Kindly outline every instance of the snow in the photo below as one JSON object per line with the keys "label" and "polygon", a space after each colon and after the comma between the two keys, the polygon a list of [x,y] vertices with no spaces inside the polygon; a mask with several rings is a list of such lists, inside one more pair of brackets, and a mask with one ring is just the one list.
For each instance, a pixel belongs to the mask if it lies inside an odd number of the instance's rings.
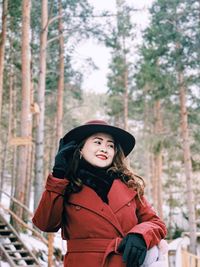
{"label": "snow", "polygon": [[169,250],[176,250],[180,247],[182,248],[186,248],[189,244],[189,238],[187,237],[180,238],[182,237],[175,239],[169,243]]}
{"label": "snow", "polygon": [[[25,244],[33,253],[37,255],[38,259],[40,260],[41,266],[45,266],[44,267],[48,266],[48,249],[47,245],[38,238],[31,235],[31,231],[29,230],[28,229],[27,233],[20,233],[20,236],[22,240],[23,240]],[[9,221],[10,216],[9,215],[6,211],[5,209],[8,209],[10,204],[10,199],[7,194],[9,194],[10,190],[10,189],[9,182],[4,189],[5,193],[6,194],[2,194],[1,204],[0,208],[0,212],[7,221]],[[58,232],[54,234],[54,248],[59,250],[63,256],[64,255],[65,255],[67,249],[66,242],[65,240],[62,240],[61,235],[61,231],[58,231]],[[0,256],[0,267],[6,267],[10,266],[9,264],[2,260],[1,259],[1,254]],[[54,260],[54,266],[57,266],[61,267],[62,265],[61,261],[56,263],[55,257]],[[32,227],[34,227],[33,226],[31,222],[31,218],[30,217],[29,226]]]}
{"label": "snow", "polygon": [[47,253],[48,250],[46,245],[41,241],[40,241],[37,239],[29,235],[22,233],[21,232],[20,236],[26,245],[30,250],[34,250],[39,251],[39,250],[43,251]]}
{"label": "snow", "polygon": [[[44,251],[46,254],[48,251],[47,246],[41,241],[35,237],[32,236],[27,234],[21,233],[20,235],[22,239],[30,250],[39,251]],[[60,231],[54,234],[54,247],[61,250],[62,254],[64,255],[66,252],[66,241],[62,240]]]}
{"label": "snow", "polygon": [[1,261],[0,262],[0,267],[10,267],[10,266],[7,262]]}

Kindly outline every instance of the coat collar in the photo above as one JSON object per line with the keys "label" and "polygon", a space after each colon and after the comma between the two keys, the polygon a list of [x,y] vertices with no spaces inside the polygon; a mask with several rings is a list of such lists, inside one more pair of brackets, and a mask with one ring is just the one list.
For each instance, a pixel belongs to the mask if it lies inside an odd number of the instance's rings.
{"label": "coat collar", "polygon": [[114,213],[115,213],[120,209],[127,204],[135,197],[137,193],[135,190],[128,188],[126,184],[125,184],[120,180],[118,179],[114,181],[112,186],[108,194],[109,204]]}
{"label": "coat collar", "polygon": [[68,201],[69,203],[83,207],[90,210],[99,215],[108,221],[116,227],[119,232],[123,235],[123,232],[115,214],[115,213],[134,198],[137,193],[133,190],[128,188],[125,184],[118,179],[116,179],[113,183],[108,195],[109,203],[109,205],[108,205],[102,201],[100,197],[97,196],[96,192],[87,186],[83,185],[82,189],[79,193],[75,193],[71,195]]}

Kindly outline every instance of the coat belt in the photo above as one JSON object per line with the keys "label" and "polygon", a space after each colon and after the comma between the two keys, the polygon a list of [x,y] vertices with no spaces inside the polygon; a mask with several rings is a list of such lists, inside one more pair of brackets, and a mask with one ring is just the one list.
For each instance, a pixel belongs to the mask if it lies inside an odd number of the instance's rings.
{"label": "coat belt", "polygon": [[95,252],[104,253],[103,261],[102,263],[102,267],[104,267],[106,262],[106,260],[109,254],[112,253],[119,254],[119,252],[117,250],[118,246],[120,243],[122,239],[123,238],[116,237],[118,238],[110,239],[100,239],[96,238],[92,239],[91,238],[87,239],[71,239],[67,241],[67,251],[68,253],[75,252]]}

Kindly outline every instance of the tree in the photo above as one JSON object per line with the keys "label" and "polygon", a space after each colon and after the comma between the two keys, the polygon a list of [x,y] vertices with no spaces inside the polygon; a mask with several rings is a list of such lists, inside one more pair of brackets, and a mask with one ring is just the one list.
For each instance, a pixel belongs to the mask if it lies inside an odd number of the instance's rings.
{"label": "tree", "polygon": [[[22,43],[21,53],[22,71],[21,76],[22,74],[22,94],[21,117],[21,122],[20,135],[22,139],[26,140],[27,138],[30,142],[22,144],[19,148],[18,165],[18,170],[17,179],[14,196],[22,203],[24,203],[25,197],[25,192],[26,188],[25,188],[27,176],[27,165],[29,153],[29,146],[31,145],[31,124],[30,101],[31,82],[30,69],[30,18],[31,4],[30,0],[22,0],[22,35],[21,39]],[[22,218],[22,209],[16,209],[16,212],[19,217]]]}
{"label": "tree", "polygon": [[62,15],[63,11],[62,6],[62,2],[63,1],[59,0],[58,4],[59,16],[58,28],[59,36],[59,76],[58,80],[57,99],[57,118],[56,123],[57,121],[56,132],[56,137],[57,143],[62,136],[63,134],[63,105],[64,85],[64,41],[63,30]]}
{"label": "tree", "polygon": [[8,4],[8,0],[3,0],[2,11],[2,30],[0,36],[0,120],[1,122],[1,118],[2,102],[3,86],[4,68],[4,62],[5,48],[7,24],[7,18]]}
{"label": "tree", "polygon": [[40,54],[39,73],[38,90],[37,95],[38,97],[37,102],[39,106],[38,123],[37,127],[36,140],[36,149],[35,154],[36,158],[35,163],[36,163],[35,180],[34,184],[35,184],[34,208],[36,208],[39,202],[43,188],[43,179],[44,173],[43,169],[44,165],[44,158],[43,160],[44,152],[44,130],[45,108],[45,99],[46,77],[46,63],[47,45],[48,23],[48,0],[43,0],[41,3],[41,23],[40,46]]}
{"label": "tree", "polygon": [[[141,77],[145,78],[145,84],[148,83],[152,84],[152,80],[155,81],[157,86],[155,88],[160,89],[157,92],[152,88],[153,95],[159,94],[166,103],[173,96],[175,106],[178,100],[177,95],[179,95],[179,106],[181,126],[180,128],[183,139],[183,155],[187,188],[187,201],[189,217],[191,244],[190,250],[195,253],[195,232],[196,232],[194,199],[192,184],[192,174],[190,148],[191,139],[188,134],[187,101],[186,99],[193,95],[192,87],[197,84],[197,80],[194,75],[199,67],[198,52],[198,29],[197,24],[198,19],[197,6],[199,6],[198,1],[178,1],[180,0],[172,1],[158,0],[153,5],[151,10],[152,18],[151,25],[147,31],[145,37],[147,44],[143,51],[143,57],[145,58]],[[163,77],[163,80],[159,81],[158,77]],[[155,73],[156,67],[158,71]],[[159,71],[161,75],[157,75]],[[166,90],[170,86],[170,90]]]}
{"label": "tree", "polygon": [[112,59],[110,65],[110,72],[108,75],[108,93],[110,97],[110,104],[108,104],[110,110],[109,114],[115,118],[115,123],[119,125],[123,124],[124,129],[128,130],[128,105],[132,83],[131,83],[129,71],[130,71],[130,61],[126,58],[130,57],[130,48],[132,40],[134,36],[133,29],[133,24],[131,21],[131,7],[127,6],[124,0],[117,0],[116,3],[117,7],[116,26],[112,30],[112,34],[111,32],[105,41],[107,46],[112,49]]}
{"label": "tree", "polygon": [[[39,73],[38,90],[37,94],[38,98],[37,103],[39,105],[40,111],[38,115],[38,123],[36,131],[36,164],[35,187],[35,194],[34,207],[36,208],[43,189],[44,178],[45,174],[45,161],[44,154],[46,154],[45,149],[45,111],[46,107],[45,100],[45,92],[47,96],[50,93],[57,94],[57,102],[54,103],[54,109],[50,112],[54,112],[52,120],[56,123],[56,126],[52,127],[52,137],[55,141],[50,143],[53,144],[52,155],[58,140],[62,136],[63,116],[64,87],[66,79],[66,75],[70,76],[70,72],[72,72],[71,65],[67,60],[71,60],[71,57],[67,55],[72,53],[78,41],[82,37],[87,36],[87,23],[88,25],[87,16],[91,11],[87,1],[82,2],[78,1],[70,1],[66,2],[58,1],[54,3],[52,2],[50,6],[49,15],[48,14],[48,1],[42,1],[41,12],[41,23],[40,46],[40,53],[39,62],[40,60]],[[71,41],[73,49],[69,50]],[[34,29],[37,35],[37,24]],[[69,51],[63,49],[68,47]],[[50,167],[48,163],[48,172]],[[55,102],[55,94],[53,99]]]}

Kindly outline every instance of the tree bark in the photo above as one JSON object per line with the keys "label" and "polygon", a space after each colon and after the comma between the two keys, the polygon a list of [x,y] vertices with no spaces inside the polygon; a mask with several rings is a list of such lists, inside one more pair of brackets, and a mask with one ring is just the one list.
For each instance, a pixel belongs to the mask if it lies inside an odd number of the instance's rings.
{"label": "tree bark", "polygon": [[62,136],[63,132],[63,105],[64,85],[64,39],[63,34],[62,15],[62,2],[59,0],[59,26],[58,24],[59,30],[59,37],[60,35],[59,42],[59,77],[58,81],[57,100],[57,120],[56,137],[57,143]]}
{"label": "tree bark", "polygon": [[[64,39],[63,34],[62,13],[62,2],[63,1],[59,0],[58,4],[59,16],[58,28],[59,34],[59,76],[58,80],[57,97],[57,104],[56,129],[56,135],[57,145],[59,140],[62,137],[63,133],[63,106],[64,86]],[[53,253],[54,235],[55,234],[52,233],[48,234],[49,245],[48,252],[48,267],[54,266],[53,265]]]}
{"label": "tree bark", "polygon": [[[26,190],[25,193],[25,198],[24,202],[25,206],[29,207],[30,206],[32,185],[33,179],[32,171],[33,161],[33,155],[34,147],[33,143],[31,147],[30,145],[28,149],[27,169]],[[33,117],[34,111],[33,107],[34,103],[34,94],[33,77],[32,79],[33,72],[33,68],[32,59],[31,57],[30,66],[30,76],[31,81],[30,86],[31,87],[30,92],[30,102],[31,110],[30,108],[31,114],[31,118]],[[23,214],[23,220],[27,222],[28,220],[28,215],[26,211],[24,209]],[[30,128],[29,130],[31,134],[32,137],[33,133],[33,119],[31,119],[31,122],[29,126]],[[31,41],[33,44],[33,34],[31,34]],[[31,54],[32,56],[33,52],[31,49]],[[34,156],[35,158],[35,153]]]}
{"label": "tree bark", "polygon": [[[4,143],[4,148],[2,152],[3,155],[1,163],[1,171],[0,184],[0,188],[3,188],[4,186],[4,176],[6,169],[7,157],[8,153],[9,139],[11,137],[12,121],[12,117],[14,113],[13,112],[13,68],[11,64],[11,66],[9,76],[9,119],[7,132]],[[2,195],[0,191],[0,193],[0,202]],[[11,53],[11,59],[12,57],[12,51]]]}
{"label": "tree bark", "polygon": [[162,174],[162,142],[160,137],[161,135],[163,126],[162,125],[161,106],[160,100],[155,101],[154,112],[155,120],[154,133],[155,137],[158,137],[158,140],[156,140],[156,150],[154,153],[154,173],[155,177],[153,177],[153,197],[156,209],[157,210],[160,217],[163,218],[162,203],[163,203],[162,198],[162,178],[161,180]]}
{"label": "tree bark", "polygon": [[189,220],[190,243],[190,251],[195,254],[196,254],[196,230],[197,232],[196,226],[195,205],[193,189],[192,184],[193,184],[192,173],[191,155],[190,148],[189,134],[188,119],[188,115],[186,103],[186,89],[184,83],[184,77],[182,72],[178,72],[179,92],[181,120],[181,124],[182,146],[183,150],[184,166],[187,189],[186,193],[187,197],[188,212]]}
{"label": "tree bark", "polygon": [[124,129],[127,130],[128,130],[128,69],[126,57],[126,51],[125,53],[126,48],[125,41],[125,37],[123,37],[123,45],[124,67],[124,78],[123,76],[124,80],[123,79],[124,87]]}
{"label": "tree bark", "polygon": [[[13,113],[12,124],[11,135],[12,137],[16,137],[17,120],[16,116],[17,112],[17,91],[15,87],[15,76],[13,76],[13,94],[12,92],[13,101],[12,99],[13,104],[12,115]],[[15,188],[17,173],[17,147],[15,146],[13,146],[12,151],[12,170],[11,175],[12,179],[11,184],[11,196],[14,196],[14,192]],[[10,208],[12,206],[12,202],[11,204]]]}
{"label": "tree bark", "polygon": [[125,64],[124,67],[125,65],[124,78],[124,129],[127,130],[128,130],[128,70],[126,65],[126,61],[124,64]]}
{"label": "tree bark", "polygon": [[[23,0],[22,3],[22,48],[21,52],[22,64],[22,93],[21,118],[21,123],[20,134],[22,138],[31,138],[30,126],[32,118],[30,111],[30,96],[31,86],[30,63],[30,24],[31,0]],[[22,203],[24,203],[25,197],[25,190],[27,169],[28,153],[29,148],[30,144],[23,144],[19,146],[18,167],[18,172],[16,185],[15,190],[15,198],[19,200]],[[16,214],[22,219],[22,208],[16,208]]]}
{"label": "tree bark", "polygon": [[[6,37],[7,19],[8,1],[9,0],[3,0],[2,9],[2,30],[0,36],[0,123],[1,121],[1,117],[2,105],[3,87],[4,68],[4,64],[5,48]],[[1,126],[1,122],[0,124]]]}
{"label": "tree bark", "polygon": [[52,233],[48,233],[48,267],[52,267],[53,265],[53,259],[54,245],[53,247],[54,241],[54,234]]}
{"label": "tree bark", "polygon": [[38,91],[38,95],[37,99],[40,111],[38,115],[38,123],[36,131],[36,146],[35,151],[36,159],[36,163],[34,194],[34,210],[37,207],[43,190],[44,176],[44,157],[43,159],[44,153],[44,126],[45,104],[45,92],[46,84],[45,86],[46,78],[46,54],[47,44],[48,22],[48,0],[42,0],[42,7],[41,24],[40,47],[39,80]]}
{"label": "tree bark", "polygon": [[[6,34],[7,18],[8,0],[3,0],[2,9],[2,30],[0,34],[0,132],[1,130],[1,120],[2,106],[3,88],[4,69],[4,62],[5,50]],[[3,179],[5,163],[5,155],[4,155],[0,157],[0,167],[1,171],[0,178],[0,185],[2,189],[3,183]],[[3,145],[3,143],[1,146],[1,139],[0,142],[0,147],[4,146]],[[7,147],[5,147],[5,154],[7,150]],[[0,201],[1,199],[1,193],[0,195]]]}
{"label": "tree bark", "polygon": [[152,201],[152,192],[151,194],[152,185],[151,181],[152,173],[151,163],[152,157],[150,153],[150,148],[151,144],[149,144],[148,135],[149,137],[150,127],[150,118],[149,114],[151,114],[147,99],[148,93],[148,89],[149,89],[148,85],[145,85],[144,90],[144,111],[143,120],[144,124],[142,133],[143,135],[144,149],[143,158],[143,162],[145,162],[144,167],[143,165],[145,175],[146,185],[146,192],[149,200],[151,199]]}
{"label": "tree bark", "polygon": [[121,17],[124,1],[122,0],[116,0],[117,12],[117,17],[118,41],[120,44],[120,51],[122,59],[122,65],[123,69],[121,74],[119,78],[119,82],[120,82],[123,89],[123,94],[122,98],[123,104],[123,112],[122,116],[123,122],[123,128],[126,130],[128,130],[128,68],[126,54],[126,38],[125,33],[120,31],[121,26],[120,15]]}

